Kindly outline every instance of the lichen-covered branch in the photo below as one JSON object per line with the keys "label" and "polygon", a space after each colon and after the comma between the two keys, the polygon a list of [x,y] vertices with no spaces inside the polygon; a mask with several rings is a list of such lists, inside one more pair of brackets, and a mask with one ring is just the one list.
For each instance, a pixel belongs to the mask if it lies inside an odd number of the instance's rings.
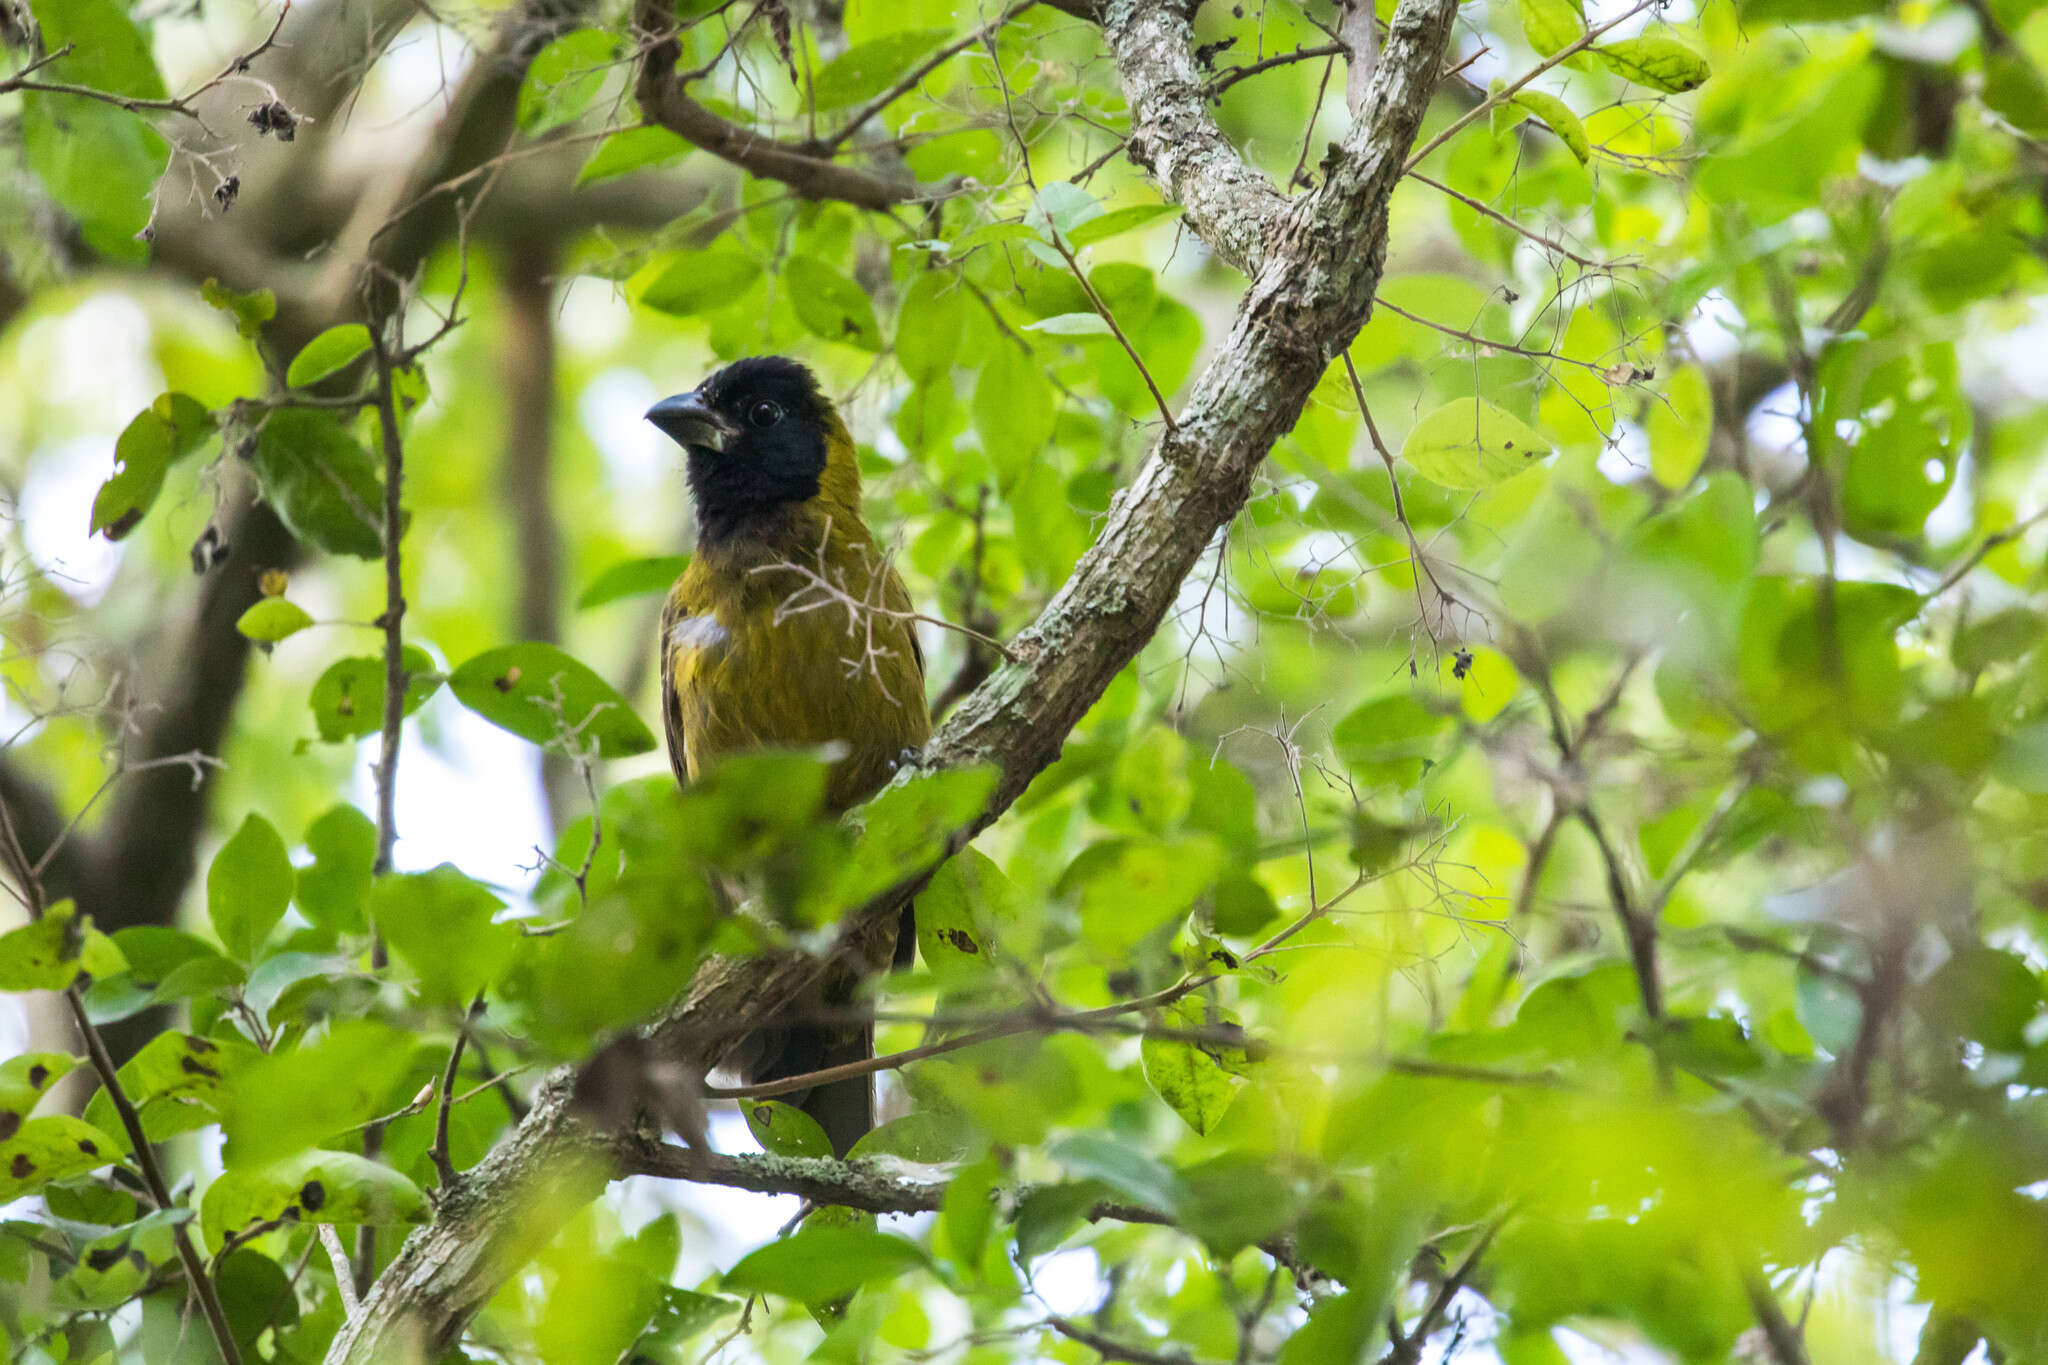
{"label": "lichen-covered branch", "polygon": [[[1378,72],[1321,188],[1290,202],[1267,190],[1220,137],[1194,149],[1165,149],[1160,137],[1206,138],[1214,126],[1203,110],[1184,12],[1123,1],[1105,7],[1104,22],[1133,109],[1164,187],[1212,246],[1254,274],[1224,342],[1196,382],[1180,416],[1112,506],[1106,525],[1059,594],[1017,642],[1018,656],[969,696],[933,737],[925,759],[934,766],[990,763],[1000,775],[991,803],[955,846],[1004,811],[1058,752],[1075,722],[1154,634],[1205,545],[1245,505],[1265,454],[1294,424],[1321,374],[1369,316],[1386,251],[1388,204],[1431,94],[1449,36],[1457,0],[1405,0],[1393,19]],[[392,1360],[407,1346],[436,1350],[454,1341],[468,1317],[567,1213],[559,1201],[576,1191],[594,1195],[613,1157],[609,1146],[568,1114],[569,1075],[557,1074],[515,1134],[461,1182],[431,1227],[415,1234],[332,1345],[330,1365]],[[804,991],[825,964],[794,952],[710,962],[656,1034],[681,1060],[708,1071],[733,1038]],[[912,886],[848,913],[840,950],[860,953]]]}

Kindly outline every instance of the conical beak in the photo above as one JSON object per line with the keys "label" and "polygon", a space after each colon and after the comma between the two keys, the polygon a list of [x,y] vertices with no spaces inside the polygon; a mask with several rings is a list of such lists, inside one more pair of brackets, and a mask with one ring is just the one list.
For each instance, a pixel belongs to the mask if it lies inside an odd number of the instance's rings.
{"label": "conical beak", "polygon": [[727,439],[737,433],[735,428],[703,403],[696,391],[664,398],[645,413],[645,418],[683,447],[705,447],[722,452]]}

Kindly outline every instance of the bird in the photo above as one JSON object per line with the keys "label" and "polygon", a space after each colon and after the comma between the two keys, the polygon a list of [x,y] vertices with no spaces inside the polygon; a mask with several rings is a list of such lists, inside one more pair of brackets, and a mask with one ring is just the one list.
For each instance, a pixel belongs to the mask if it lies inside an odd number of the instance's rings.
{"label": "bird", "polygon": [[[765,747],[834,746],[825,784],[825,807],[837,814],[873,795],[930,736],[923,661],[908,590],[879,548],[864,518],[856,448],[849,428],[811,370],[797,360],[774,355],[736,359],[694,388],[656,402],[645,418],[682,447],[697,530],[694,552],[666,598],[660,624],[662,709],[669,759],[685,788],[720,758]],[[863,971],[853,967],[829,973],[813,997],[737,1049],[736,1064],[750,1084],[785,1078],[872,1056],[872,1022],[859,1020]],[[865,1077],[818,1086],[790,1099],[817,1120],[840,1157],[873,1126],[872,1082]],[[899,964],[915,946],[907,915],[895,951]],[[832,1017],[805,1023],[806,1011]]]}

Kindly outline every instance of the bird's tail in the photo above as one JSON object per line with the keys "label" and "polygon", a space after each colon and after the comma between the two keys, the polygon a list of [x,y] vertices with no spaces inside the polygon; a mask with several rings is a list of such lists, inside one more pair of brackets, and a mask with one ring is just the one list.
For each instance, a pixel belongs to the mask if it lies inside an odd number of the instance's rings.
{"label": "bird's tail", "polygon": [[[782,1044],[777,1057],[753,1078],[758,1084],[869,1059],[873,1054],[873,1026],[865,1022],[857,1024],[797,1025],[781,1028]],[[814,1118],[821,1125],[837,1156],[844,1158],[855,1143],[873,1127],[873,1077],[865,1075],[816,1086],[781,1097]]]}

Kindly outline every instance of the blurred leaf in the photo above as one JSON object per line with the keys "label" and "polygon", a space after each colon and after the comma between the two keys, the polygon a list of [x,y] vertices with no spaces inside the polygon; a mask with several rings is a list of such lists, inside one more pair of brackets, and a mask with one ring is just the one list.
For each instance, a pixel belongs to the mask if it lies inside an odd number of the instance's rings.
{"label": "blurred leaf", "polygon": [[1449,719],[1435,712],[1411,691],[1400,691],[1364,702],[1340,720],[1332,732],[1339,756],[1359,775],[1369,781],[1390,781],[1405,788],[1414,784],[1437,752],[1440,738],[1449,727]]}
{"label": "blurred leaf", "polygon": [[257,436],[252,460],[264,495],[295,536],[329,552],[370,559],[382,556],[382,487],[374,459],[327,410],[288,408],[271,411]]}
{"label": "blurred leaf", "polygon": [[863,1286],[890,1280],[926,1264],[926,1256],[915,1244],[897,1236],[854,1227],[805,1227],[789,1238],[772,1242],[742,1257],[721,1279],[721,1287],[732,1292],[775,1294],[806,1303],[825,1303],[842,1297]]}
{"label": "blurred leaf", "polygon": [[765,1151],[778,1156],[807,1157],[833,1157],[835,1153],[829,1138],[820,1124],[809,1114],[791,1104],[772,1100],[741,1102],[740,1109],[750,1131]]}
{"label": "blurred leaf", "polygon": [[[21,105],[21,141],[27,163],[49,194],[76,221],[88,247],[114,261],[139,263],[148,257],[147,243],[138,239],[152,219],[152,192],[168,161],[169,147],[145,119],[107,103],[65,94],[26,93]],[[38,70],[35,79],[146,99],[163,99],[167,93],[152,56],[148,39],[116,0],[34,0],[30,8],[38,24],[44,52],[66,54]]]}
{"label": "blurred leaf", "polygon": [[309,387],[345,369],[370,351],[372,340],[368,327],[359,323],[345,323],[328,328],[306,343],[291,362],[286,375],[287,386],[297,389]]}
{"label": "blurred leaf", "polygon": [[1170,1216],[1179,1212],[1188,1195],[1180,1175],[1125,1143],[1104,1134],[1082,1133],[1063,1138],[1048,1148],[1048,1154],[1071,1174],[1099,1182],[1132,1202]]}
{"label": "blurred leaf", "polygon": [[216,279],[209,278],[201,286],[201,297],[208,304],[226,314],[234,320],[238,333],[246,339],[255,340],[261,333],[262,325],[276,316],[277,304],[274,292],[266,287],[243,293],[221,285]]}
{"label": "blurred leaf", "polygon": [[883,343],[872,305],[865,292],[855,282],[815,258],[799,255],[783,263],[791,303],[802,324],[818,337],[878,352]]}
{"label": "blurred leaf", "polygon": [[314,620],[304,609],[282,597],[263,598],[244,612],[237,622],[237,630],[247,638],[262,643],[276,643],[314,624]]}
{"label": "blurred leaf", "polygon": [[585,112],[598,95],[615,64],[614,39],[601,29],[579,29],[550,41],[529,63],[519,91],[517,117],[521,129],[530,136],[572,122]]}
{"label": "blurred leaf", "polygon": [[117,1159],[122,1148],[107,1134],[80,1119],[66,1114],[29,1119],[0,1140],[0,1202],[10,1202],[49,1183],[100,1168]]}
{"label": "blurred leaf", "polygon": [[336,1020],[324,1035],[286,1051],[254,1059],[232,1077],[223,1124],[230,1167],[258,1166],[336,1137],[397,1105],[387,1105],[393,1089],[408,1073],[419,1042],[412,1034],[366,1019]]}
{"label": "blurred leaf", "polygon": [[1651,471],[1660,483],[1673,491],[1684,489],[1697,474],[1709,450],[1713,425],[1712,400],[1704,370],[1696,365],[1681,366],[1669,376],[1662,402],[1652,400],[1645,423],[1651,449]]}
{"label": "blurred leaf", "polygon": [[1513,96],[1514,102],[1534,114],[1560,138],[1582,166],[1591,158],[1591,145],[1580,119],[1563,100],[1540,91],[1526,89]]}
{"label": "blurred leaf", "polygon": [[1586,29],[1582,6],[1579,0],[1517,0],[1517,10],[1525,36],[1533,49],[1541,56],[1551,56],[1584,37]]}
{"label": "blurred leaf", "polygon": [[1683,93],[1704,84],[1711,74],[1708,64],[1696,51],[1677,40],[1656,35],[1606,41],[1590,49],[1594,56],[1616,74],[1629,81],[1668,93]]}
{"label": "blurred leaf", "polygon": [[638,300],[642,306],[676,316],[695,316],[730,304],[763,272],[759,260],[725,239],[703,250],[679,254],[670,260],[641,291]]}
{"label": "blurred leaf", "polygon": [[95,978],[110,977],[126,969],[126,963],[114,943],[92,926],[91,916],[79,915],[72,901],[64,899],[49,907],[40,919],[0,935],[0,991],[63,990],[82,974]]}
{"label": "blurred leaf", "polygon": [[314,860],[297,871],[295,902],[310,921],[343,934],[358,934],[366,928],[364,903],[370,887],[377,842],[376,826],[367,816],[349,804],[331,808],[308,827],[305,843]]}
{"label": "blurred leaf", "polygon": [[1102,316],[1093,312],[1075,312],[1051,316],[1025,325],[1023,330],[1051,336],[1069,337],[1082,336],[1112,336],[1112,329]]}
{"label": "blurred leaf", "polygon": [[348,1152],[313,1150],[262,1166],[233,1165],[208,1187],[201,1202],[201,1224],[208,1241],[217,1246],[227,1235],[273,1219],[320,1224],[388,1225],[427,1222],[430,1213],[425,1195],[406,1177],[374,1161]]}
{"label": "blurred leaf", "polygon": [[115,447],[116,473],[103,485],[94,499],[89,531],[104,534],[109,541],[119,541],[129,534],[156,502],[169,467],[195,450],[214,429],[214,416],[193,398],[179,392],[160,395],[149,408],[136,416],[122,432]]}
{"label": "blurred leaf", "polygon": [[[316,681],[309,697],[321,740],[331,743],[378,732],[382,727],[386,669],[384,658],[376,656],[357,656],[335,661]],[[436,662],[419,646],[405,645],[400,656],[408,677],[403,704],[403,714],[409,715],[418,710],[442,684]]]}
{"label": "blurred leaf", "polygon": [[[1236,1096],[1239,1080],[1232,1070],[1244,1066],[1243,1050],[1190,1039],[1161,1037],[1148,1030],[1141,1043],[1142,1070],[1149,1085],[1197,1134],[1206,1135],[1218,1124]],[[1160,1011],[1158,1024],[1180,1033],[1202,1034],[1229,1027],[1224,1019],[1211,1019],[1199,1001],[1187,998]]]}
{"label": "blurred leaf", "polygon": [[866,42],[856,43],[812,74],[809,86],[812,106],[821,111],[860,103],[887,90],[923,56],[951,36],[947,28],[903,29]]}
{"label": "blurred leaf", "polygon": [[601,758],[624,757],[654,749],[656,740],[625,700],[592,670],[552,645],[534,642],[491,649],[470,659],[451,673],[447,683],[459,702],[491,723],[544,747],[591,748]]}
{"label": "blurred leaf", "polygon": [[894,344],[899,365],[908,376],[923,383],[948,374],[959,360],[960,345],[973,299],[965,286],[951,271],[929,270],[917,274],[906,290],[899,311]]}
{"label": "blurred leaf", "polygon": [[215,856],[207,876],[207,902],[210,921],[229,954],[240,962],[253,962],[288,906],[295,880],[286,846],[274,828],[260,816],[252,813]]}
{"label": "blurred leaf", "polygon": [[371,886],[368,902],[369,917],[393,950],[417,975],[422,1003],[460,1009],[498,978],[510,962],[520,939],[516,927],[492,922],[504,903],[485,887],[445,863],[425,873],[386,875]]}
{"label": "blurred leaf", "polygon": [[1400,459],[1425,477],[1444,486],[1457,489],[1485,489],[1528,468],[1551,453],[1551,445],[1519,419],[1483,400],[1462,397],[1438,408],[1418,419],[1401,448]]}
{"label": "blurred leaf", "polygon": [[656,126],[637,126],[623,129],[608,136],[583,165],[576,176],[575,185],[579,187],[650,167],[663,166],[680,159],[693,149],[691,145],[669,129]]}
{"label": "blurred leaf", "polygon": [[577,610],[585,610],[625,598],[666,592],[690,562],[690,555],[670,555],[625,560],[613,565],[597,576],[577,599]]}
{"label": "blurred leaf", "polygon": [[1055,396],[1040,367],[1015,347],[1001,343],[990,352],[975,386],[971,408],[974,427],[1004,486],[1012,485],[1026,464],[1040,458],[1054,430]]}
{"label": "blurred leaf", "polygon": [[17,1122],[26,1117],[51,1087],[80,1063],[80,1059],[63,1053],[32,1052],[19,1054],[0,1063],[0,1112],[0,1127],[8,1126],[7,1113]]}
{"label": "blurred leaf", "polygon": [[1178,216],[1182,211],[1178,204],[1149,204],[1110,210],[1080,222],[1065,233],[1070,247],[1077,251],[1088,246],[1152,225],[1163,219]]}

